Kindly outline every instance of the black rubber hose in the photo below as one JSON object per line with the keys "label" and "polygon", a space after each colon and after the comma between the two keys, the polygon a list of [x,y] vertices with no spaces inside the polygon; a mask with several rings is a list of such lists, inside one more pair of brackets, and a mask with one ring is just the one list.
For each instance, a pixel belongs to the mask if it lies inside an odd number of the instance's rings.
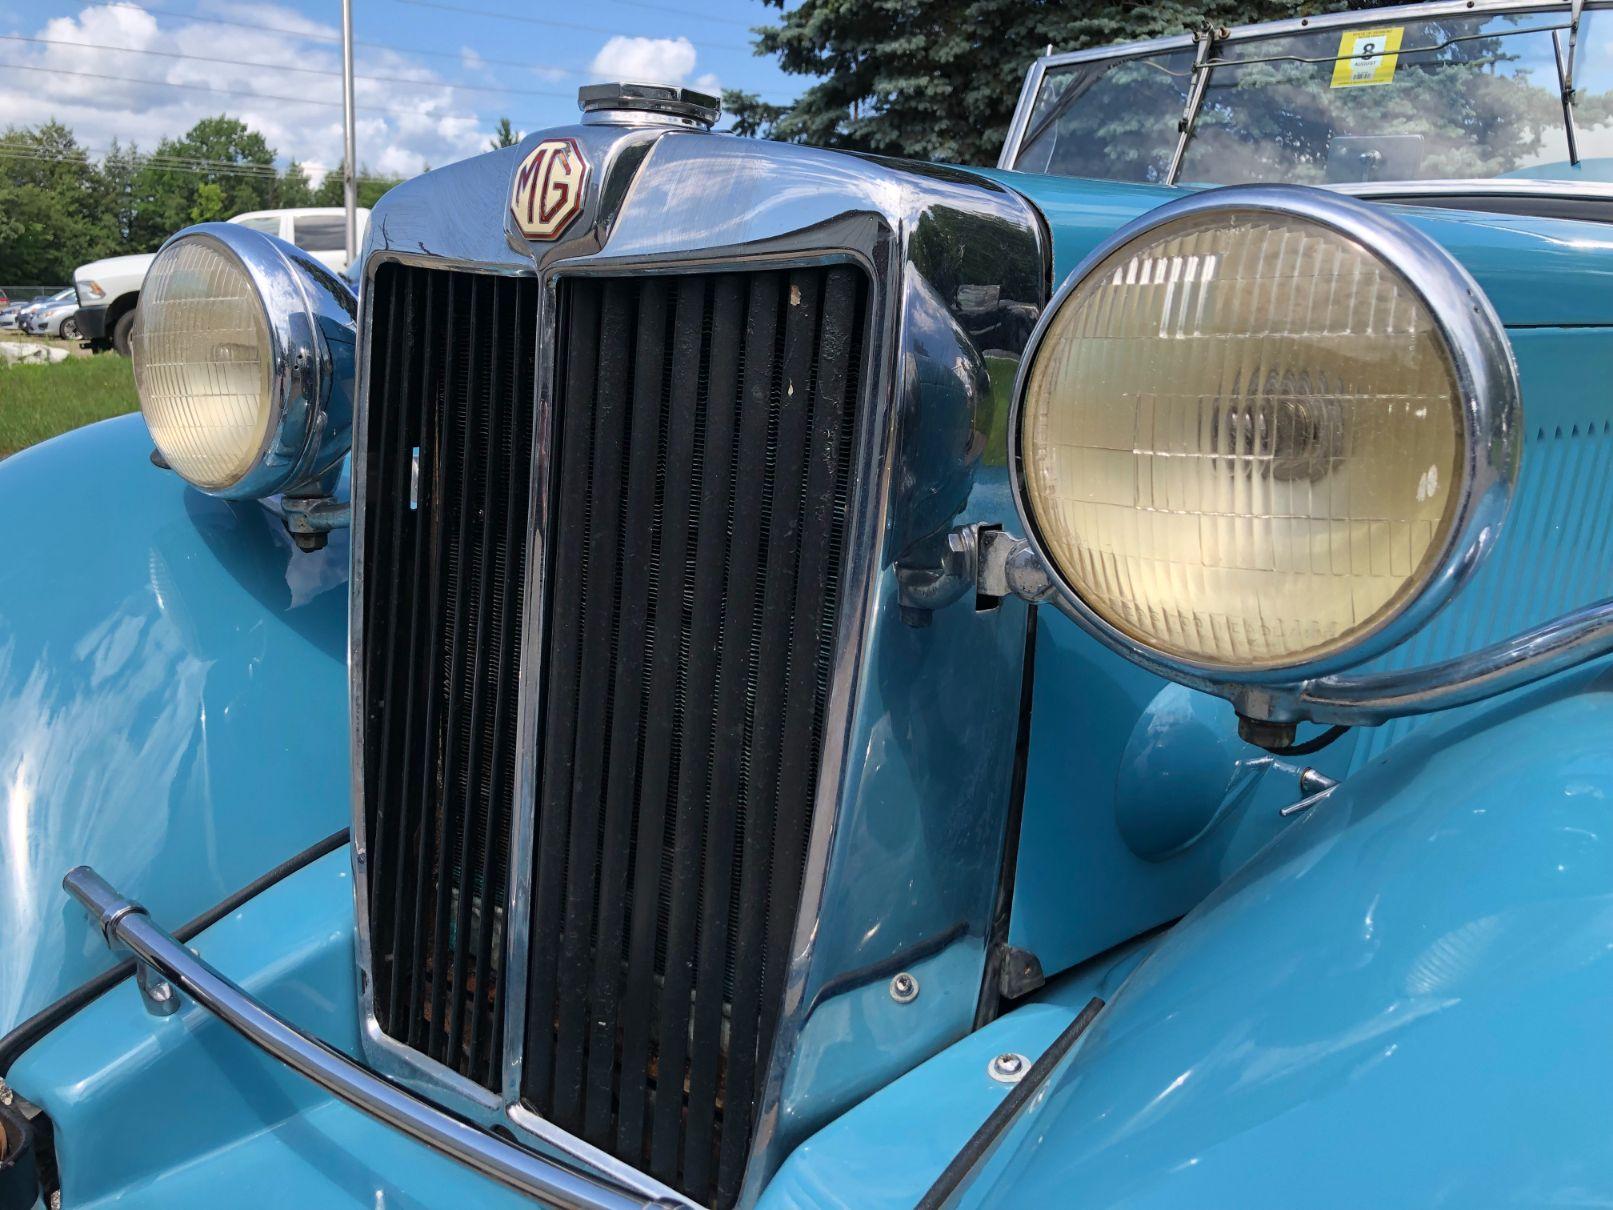
{"label": "black rubber hose", "polygon": [[1309,755],[1328,747],[1351,729],[1348,725],[1336,725],[1305,742],[1282,748],[1268,749],[1273,755],[1285,757]]}
{"label": "black rubber hose", "polygon": [[915,1210],[941,1210],[948,1199],[983,1161],[1017,1114],[1052,1073],[1103,1008],[1104,1000],[1094,996],[1075,1018],[1033,1064],[959,1151],[919,1202]]}

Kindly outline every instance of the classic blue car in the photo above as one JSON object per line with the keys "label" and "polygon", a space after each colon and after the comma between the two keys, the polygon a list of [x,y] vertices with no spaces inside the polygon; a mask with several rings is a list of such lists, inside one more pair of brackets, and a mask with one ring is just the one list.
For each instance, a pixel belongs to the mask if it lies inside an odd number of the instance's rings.
{"label": "classic blue car", "polygon": [[1308,19],[1038,61],[996,170],[902,163],[713,134],[714,99],[657,85],[586,87],[581,122],[409,181],[381,201],[364,243],[360,292],[273,236],[220,223],[176,234],[150,269],[132,346],[143,417],[106,422],[6,460],[0,480],[10,544],[0,577],[0,1206],[726,1207],[1583,1205],[1613,1202],[1613,605],[1613,192],[1605,182],[1613,14],[1599,4],[1469,1]]}

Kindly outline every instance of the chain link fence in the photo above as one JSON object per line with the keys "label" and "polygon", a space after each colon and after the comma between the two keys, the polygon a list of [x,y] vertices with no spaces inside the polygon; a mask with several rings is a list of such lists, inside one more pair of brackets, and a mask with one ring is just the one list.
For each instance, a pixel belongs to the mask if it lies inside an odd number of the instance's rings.
{"label": "chain link fence", "polygon": [[67,287],[63,285],[9,285],[0,283],[0,293],[12,302],[27,301],[40,297],[52,295]]}

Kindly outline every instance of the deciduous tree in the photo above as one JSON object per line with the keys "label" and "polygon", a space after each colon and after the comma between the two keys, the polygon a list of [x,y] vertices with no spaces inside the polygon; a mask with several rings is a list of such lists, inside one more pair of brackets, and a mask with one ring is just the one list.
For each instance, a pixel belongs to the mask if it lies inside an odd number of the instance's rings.
{"label": "deciduous tree", "polygon": [[127,238],[132,251],[154,250],[169,235],[193,221],[193,214],[204,213],[223,219],[248,211],[273,207],[278,182],[274,164],[276,152],[260,134],[238,119],[221,115],[200,120],[182,138],[161,140],[151,158],[143,162],[131,181],[132,218]]}
{"label": "deciduous tree", "polygon": [[0,283],[11,285],[65,285],[77,265],[115,251],[120,243],[116,206],[108,202],[105,179],[65,126],[53,120],[35,128],[8,127],[0,136],[0,215]]}

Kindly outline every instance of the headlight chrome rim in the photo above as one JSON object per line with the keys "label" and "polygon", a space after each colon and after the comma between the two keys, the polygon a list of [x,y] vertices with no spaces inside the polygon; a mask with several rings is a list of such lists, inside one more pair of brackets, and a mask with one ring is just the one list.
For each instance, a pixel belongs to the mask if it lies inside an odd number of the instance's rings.
{"label": "headlight chrome rim", "polygon": [[[1466,582],[1498,540],[1516,482],[1522,447],[1522,408],[1515,361],[1499,315],[1467,270],[1433,239],[1372,203],[1311,186],[1261,185],[1213,189],[1171,201],[1136,218],[1094,248],[1056,290],[1031,334],[1017,373],[1008,423],[1008,454],[1012,499],[1026,538],[1056,589],[1052,601],[1089,633],[1125,657],[1169,679],[1226,696],[1248,696],[1232,691],[1239,686],[1285,687],[1354,667],[1404,642],[1423,627]],[[1159,649],[1120,629],[1089,605],[1050,555],[1027,496],[1023,422],[1029,381],[1045,340],[1065,302],[1096,268],[1130,243],[1178,220],[1232,211],[1255,212],[1317,224],[1371,249],[1427,310],[1450,359],[1460,403],[1461,478],[1456,487],[1454,513],[1427,578],[1396,608],[1391,608],[1352,641],[1311,658],[1259,666],[1194,659]]]}
{"label": "headlight chrome rim", "polygon": [[235,263],[250,282],[268,335],[269,421],[249,468],[232,483],[213,487],[187,480],[200,491],[223,498],[252,499],[315,486],[338,469],[351,444],[354,358],[357,302],[352,289],[322,264],[283,240],[238,224],[208,223],[182,229],[163,243],[147,275],[171,249],[188,241],[204,241]]}

